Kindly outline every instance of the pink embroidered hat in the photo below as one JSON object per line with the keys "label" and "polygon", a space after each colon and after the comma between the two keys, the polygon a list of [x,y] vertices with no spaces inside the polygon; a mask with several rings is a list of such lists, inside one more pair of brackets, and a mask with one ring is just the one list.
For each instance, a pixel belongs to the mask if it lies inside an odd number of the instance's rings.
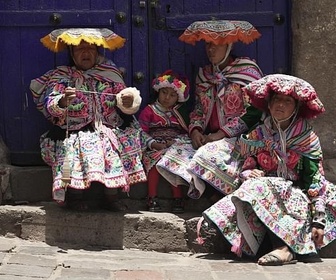
{"label": "pink embroidered hat", "polygon": [[211,20],[209,21],[197,21],[193,23],[189,26],[187,28],[179,38],[182,41],[194,45],[198,41],[204,40],[204,41],[213,43],[217,45],[230,44],[240,41],[246,44],[248,44],[259,38],[261,35],[254,26],[250,23],[246,21],[230,20]]}
{"label": "pink embroidered hat", "polygon": [[263,111],[267,111],[270,94],[272,91],[278,94],[288,95],[299,101],[300,107],[299,106],[298,116],[305,118],[314,118],[325,111],[324,106],[318,97],[316,92],[312,85],[300,78],[283,74],[271,74],[250,83],[242,89],[249,96],[251,104]]}
{"label": "pink embroidered hat", "polygon": [[172,70],[168,70],[164,72],[164,73],[153,80],[152,85],[153,89],[158,92],[161,88],[169,87],[174,89],[178,95],[178,102],[186,102],[189,98],[189,82],[187,78],[183,76],[173,72]]}

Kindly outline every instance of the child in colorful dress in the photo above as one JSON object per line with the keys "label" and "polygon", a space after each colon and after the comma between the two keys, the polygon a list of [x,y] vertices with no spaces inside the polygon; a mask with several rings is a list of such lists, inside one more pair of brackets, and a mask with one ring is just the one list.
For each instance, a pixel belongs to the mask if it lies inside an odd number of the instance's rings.
{"label": "child in colorful dress", "polygon": [[[147,105],[143,110],[139,116],[139,122],[143,130],[150,135],[153,139],[148,142],[148,148],[143,157],[143,161],[148,178],[148,210],[154,212],[158,212],[162,211],[157,198],[157,190],[160,176],[156,168],[156,164],[167,150],[170,146],[184,138],[188,138],[188,113],[186,109],[186,102],[189,97],[189,83],[188,79],[177,74],[170,70],[168,70],[161,75],[153,80],[153,88],[157,97],[156,101],[152,104]],[[174,200],[171,211],[174,213],[180,213],[184,212],[183,196],[181,186],[171,186]]]}

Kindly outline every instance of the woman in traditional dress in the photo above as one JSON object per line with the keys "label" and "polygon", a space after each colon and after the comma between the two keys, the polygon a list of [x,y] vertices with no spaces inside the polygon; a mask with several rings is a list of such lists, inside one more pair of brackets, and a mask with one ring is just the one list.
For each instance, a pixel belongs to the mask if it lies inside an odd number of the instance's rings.
{"label": "woman in traditional dress", "polygon": [[53,199],[76,210],[88,210],[90,202],[86,197],[88,189],[93,186],[97,189],[103,187],[105,195],[102,199],[102,205],[111,210],[120,210],[124,207],[119,203],[117,193],[118,188],[128,192],[130,185],[146,181],[146,176],[141,163],[141,144],[140,133],[138,129],[129,127],[134,113],[139,109],[141,98],[138,91],[134,88],[127,88],[120,72],[113,62],[99,54],[98,46],[113,50],[123,46],[125,40],[109,29],[73,28],[75,29],[58,29],[41,39],[42,43],[52,51],[57,52],[67,48],[73,62],[73,66],[60,66],[33,80],[30,87],[37,107],[53,125],[53,128],[41,137],[41,151],[44,161],[52,167],[53,179]]}
{"label": "woman in traditional dress", "polygon": [[[150,135],[153,139],[148,142],[148,148],[143,157],[143,162],[147,173],[148,183],[148,210],[154,212],[158,212],[162,211],[158,196],[158,187],[160,176],[156,168],[156,164],[171,146],[189,139],[188,134],[188,111],[185,103],[189,98],[189,81],[185,76],[175,73],[171,70],[168,70],[153,80],[153,88],[157,97],[155,102],[146,106],[139,115],[139,122],[143,130]],[[171,186],[173,199],[171,210],[174,213],[184,213],[184,208],[183,190],[181,186]]]}
{"label": "woman in traditional dress", "polygon": [[[189,135],[191,139],[185,143],[181,142],[171,147],[157,164],[157,168],[161,175],[173,185],[189,185],[188,195],[192,198],[199,198],[205,190],[204,178],[200,179],[206,172],[205,168],[199,164],[193,167],[193,172],[189,173],[187,167],[193,160],[196,151],[201,149],[205,145],[210,142],[215,144],[220,139],[237,136],[246,131],[260,120],[261,112],[249,105],[242,92],[242,88],[249,83],[262,77],[262,72],[254,61],[246,57],[234,57],[231,52],[234,42],[241,41],[248,44],[260,36],[259,32],[249,23],[244,21],[204,21],[196,22],[189,26],[180,37],[182,41],[193,44],[197,41],[202,40],[206,42],[206,52],[211,64],[199,69],[196,81],[196,97],[194,109],[190,115]],[[219,185],[228,193],[232,192],[236,186],[236,182],[230,182],[230,188],[225,189],[224,178],[219,177],[220,181],[213,183]],[[202,155],[220,164],[220,153],[210,153]],[[209,183],[213,181],[208,178]]]}
{"label": "woman in traditional dress", "polygon": [[203,212],[203,219],[216,226],[222,234],[232,245],[232,251],[240,256],[244,253],[253,256],[257,254],[260,246],[265,239],[265,235],[269,236],[273,246],[273,250],[257,260],[259,265],[282,265],[296,262],[296,254],[313,254],[336,238],[335,218],[336,214],[336,187],[325,179],[322,164],[322,152],[319,139],[307,121],[308,118],[314,117],[323,112],[324,108],[313,87],[304,80],[289,75],[275,74],[265,77],[248,85],[243,89],[251,99],[251,104],[267,113],[264,123],[258,126],[249,133],[241,136],[237,143],[238,148],[244,160],[240,175],[243,182],[238,190],[223,198]]}

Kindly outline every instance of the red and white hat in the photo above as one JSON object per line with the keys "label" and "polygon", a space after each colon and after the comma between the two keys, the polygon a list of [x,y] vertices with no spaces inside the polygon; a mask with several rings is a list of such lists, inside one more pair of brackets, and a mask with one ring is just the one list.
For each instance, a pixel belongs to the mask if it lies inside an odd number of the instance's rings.
{"label": "red and white hat", "polygon": [[262,111],[267,111],[271,92],[283,95],[288,95],[299,101],[300,105],[298,115],[304,118],[314,118],[325,111],[323,104],[319,98],[313,86],[306,81],[297,77],[283,74],[271,74],[250,83],[242,89],[249,96],[251,104]]}
{"label": "red and white hat", "polygon": [[186,77],[173,72],[172,70],[168,70],[164,72],[164,73],[153,80],[152,85],[153,89],[158,92],[161,88],[169,87],[174,89],[178,95],[178,102],[184,102],[188,100],[189,98],[189,82],[187,78]]}

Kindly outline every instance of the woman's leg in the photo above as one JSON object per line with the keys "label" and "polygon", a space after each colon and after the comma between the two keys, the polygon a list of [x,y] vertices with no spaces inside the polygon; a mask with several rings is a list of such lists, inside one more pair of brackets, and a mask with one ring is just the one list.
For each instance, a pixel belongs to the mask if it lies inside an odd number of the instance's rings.
{"label": "woman's leg", "polygon": [[151,198],[157,197],[157,190],[160,177],[160,175],[155,167],[153,167],[149,170],[148,175],[148,197]]}
{"label": "woman's leg", "polygon": [[148,183],[147,181],[148,187],[148,210],[152,212],[159,212],[162,210],[158,202],[157,197],[157,190],[160,178],[160,175],[155,167],[155,166],[151,168],[148,173]]}
{"label": "woman's leg", "polygon": [[170,210],[174,213],[183,213],[184,211],[184,201],[183,197],[182,186],[175,186],[171,185],[172,194],[173,198],[172,210]]}

